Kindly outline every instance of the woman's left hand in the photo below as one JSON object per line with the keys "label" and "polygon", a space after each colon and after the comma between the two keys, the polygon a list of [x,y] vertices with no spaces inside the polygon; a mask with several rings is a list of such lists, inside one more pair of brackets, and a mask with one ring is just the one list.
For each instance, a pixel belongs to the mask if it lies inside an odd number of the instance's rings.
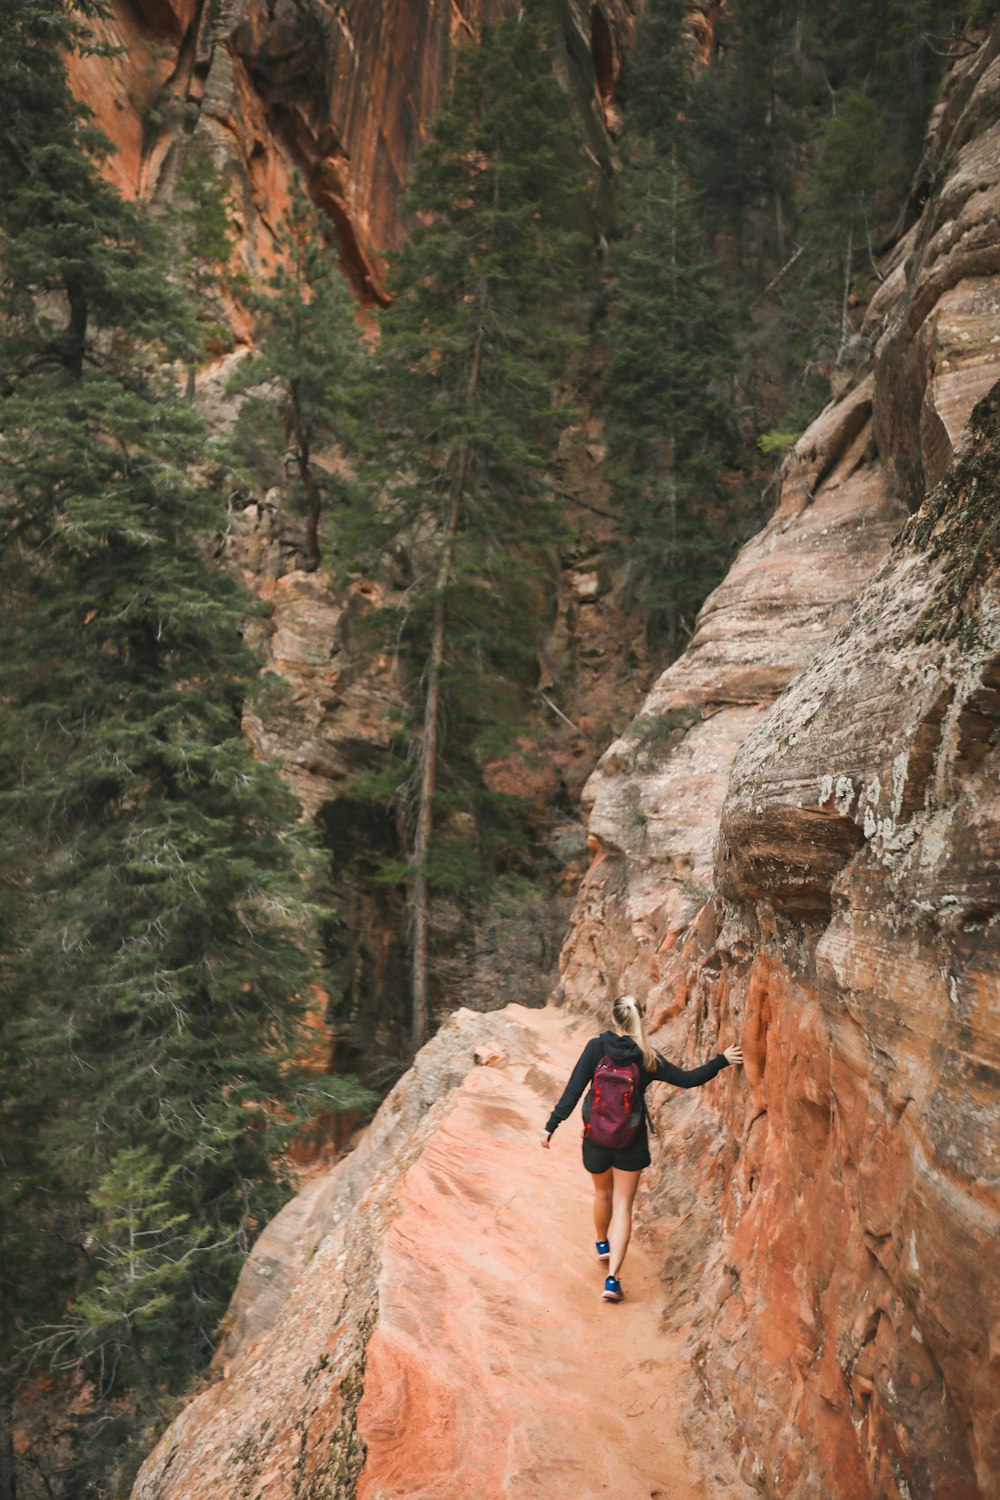
{"label": "woman's left hand", "polygon": [[548,1131],[544,1131],[541,1133],[540,1142],[541,1145],[545,1150],[550,1148],[551,1135],[552,1133]]}

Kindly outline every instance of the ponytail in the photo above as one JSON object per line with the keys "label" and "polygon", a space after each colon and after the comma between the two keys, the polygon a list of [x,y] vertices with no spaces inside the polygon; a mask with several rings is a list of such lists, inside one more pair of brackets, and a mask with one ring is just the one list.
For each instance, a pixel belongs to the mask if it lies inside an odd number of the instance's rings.
{"label": "ponytail", "polygon": [[645,1027],[642,1006],[632,995],[619,995],[613,1003],[612,1015],[614,1023],[622,1033],[630,1037],[642,1051],[644,1067],[651,1072],[655,1070],[658,1060],[657,1055],[648,1038]]}

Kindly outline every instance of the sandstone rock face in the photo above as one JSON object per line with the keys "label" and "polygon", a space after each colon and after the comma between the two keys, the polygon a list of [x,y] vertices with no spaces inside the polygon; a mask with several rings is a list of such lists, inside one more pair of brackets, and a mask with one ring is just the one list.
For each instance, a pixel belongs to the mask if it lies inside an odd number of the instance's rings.
{"label": "sandstone rock face", "polygon": [[997,1141],[1000,1122],[1000,749],[1000,605],[996,521],[1000,500],[1000,432],[996,312],[1000,299],[996,147],[997,33],[951,73],[928,146],[932,193],[892,259],[865,321],[875,352],[872,374],[821,415],[786,463],[777,513],[705,606],[689,650],[658,682],[632,729],[605,755],[587,789],[594,856],[563,956],[563,988],[573,1005],[590,1010],[626,986],[646,997],[668,1055],[692,1060],[735,1038],[746,1047],[746,1072],[698,1110],[688,1099],[661,1110],[662,1167],[655,1164],[647,1212],[673,1231],[665,1279],[674,1308],[699,1307],[693,1359],[704,1401],[725,1412],[743,1475],[769,1497],[984,1500],[1000,1490]]}
{"label": "sandstone rock face", "polygon": [[[768,1349],[789,1384],[809,1371],[794,1424],[804,1436],[827,1429],[825,1462],[838,1477],[881,1494],[987,1495],[1000,1483],[999,1368],[987,1310],[1000,1307],[1000,1270],[991,1249],[1000,1233],[1000,971],[998,849],[1000,842],[1000,572],[990,532],[1000,491],[1000,389],[977,408],[962,460],[905,530],[846,625],[776,704],[737,756],[722,823],[716,876],[726,912],[757,952],[744,987],[729,994],[729,1009],[752,1033],[754,1063],[743,1126],[763,1112],[747,1135],[732,1189],[732,1260],[740,1269],[747,1324],[719,1331],[722,1342]],[[777,1345],[767,1323],[795,1286],[795,1344]],[[765,1443],[780,1416],[764,1404],[747,1417]],[[775,1493],[796,1492],[789,1476]]]}
{"label": "sandstone rock face", "polygon": [[242,1274],[211,1383],[176,1419],[138,1476],[132,1500],[177,1500],[245,1496],[250,1500],[459,1500],[568,1500],[637,1494],[682,1500],[747,1500],[749,1493],[722,1458],[712,1462],[707,1487],[679,1432],[679,1340],[661,1329],[658,1259],[650,1243],[636,1242],[629,1254],[626,1303],[612,1308],[600,1299],[603,1269],[594,1257],[589,1192],[579,1161],[577,1131],[568,1123],[546,1153],[537,1145],[541,1126],[588,1034],[562,1012],[512,1008],[487,1016],[457,1011],[385,1102],[356,1151],[287,1206],[264,1232]]}
{"label": "sandstone rock face", "polygon": [[1000,255],[996,226],[1000,187],[996,164],[1000,147],[1000,41],[995,30],[973,57],[951,71],[939,101],[918,180],[918,194],[931,194],[921,215],[893,252],[888,277],[870,306],[864,332],[877,341],[876,436],[901,495],[912,509],[943,474],[972,405],[1000,377],[1000,301],[997,296]]}
{"label": "sandstone rock face", "polygon": [[[608,1420],[573,1378],[597,1325],[585,1195],[524,1169],[539,1119],[573,1056],[562,1013],[459,1015],[420,1056],[350,1158],[309,1187],[265,1232],[242,1278],[213,1383],[175,1421],[139,1477],[136,1500],[223,1494],[290,1496],[590,1495],[604,1493],[699,1494],[679,1437],[659,1425],[694,1390],[703,1405],[685,1418],[694,1446],[720,1456],[708,1412],[720,1414],[744,1481],[775,1500],[984,1500],[1000,1491],[997,1134],[998,1123],[1000,591],[996,565],[1000,408],[995,394],[968,419],[997,377],[1000,248],[996,130],[998,35],[953,68],[937,112],[908,232],[888,260],[862,332],[875,351],[871,371],[821,414],[784,466],[777,512],[705,606],[689,650],[657,683],[633,727],[609,749],[587,787],[592,860],[562,958],[562,990],[573,1008],[592,1011],[622,987],[646,997],[665,1052],[690,1064],[738,1037],[748,1062],[709,1093],[672,1098],[658,1107],[660,1142],[639,1209],[660,1259],[629,1261],[642,1315],[625,1326],[642,1402]],[[391,184],[405,127],[342,151],[343,132],[321,137],[316,58],[241,0],[198,20],[178,54],[177,90],[246,174],[247,236],[261,254],[293,160],[305,161],[345,221],[345,254],[370,296],[379,296],[373,188],[366,221],[350,194],[354,159],[366,153]],[[275,615],[285,672],[312,684],[337,670],[343,619],[293,568]],[[589,42],[604,111],[619,12],[605,9],[606,33],[577,5],[567,51]],[[169,136],[154,122],[137,155],[140,185],[169,182]],[[600,598],[600,569],[580,555],[566,589],[581,616]],[[481,11],[413,7],[449,45]],[[541,1222],[555,1247],[524,1287],[526,1226]],[[646,1345],[655,1276],[667,1293],[667,1341]],[[334,756],[318,723],[299,771],[304,796],[325,755]],[[721,1458],[700,1494],[716,1500],[739,1489]],[[468,1455],[488,1426],[487,1488]],[[688,1330],[694,1378],[684,1387],[676,1337]],[[337,26],[355,16],[373,7],[337,6]]]}
{"label": "sandstone rock face", "polygon": [[[397,240],[402,228],[399,198],[429,120],[447,88],[456,48],[475,39],[482,24],[510,10],[512,0],[447,0],[150,0],[115,0],[98,26],[101,38],[123,49],[118,57],[74,60],[73,84],[119,151],[108,168],[125,195],[168,200],[176,172],[193,145],[208,148],[233,190],[245,257],[252,273],[265,266],[287,202],[293,172],[299,172],[305,189],[335,224],[345,266],[364,299],[378,301],[386,295],[378,254]],[[562,82],[577,97],[592,153],[607,164],[604,116],[635,7],[631,0],[561,0]]]}
{"label": "sandstone rock face", "polygon": [[802,439],[787,469],[779,507],[766,529],[745,546],[726,579],[707,601],[687,653],[660,678],[635,721],[602,758],[583,795],[590,808],[590,833],[601,849],[578,904],[564,954],[563,983],[577,1004],[621,987],[642,990],[664,1014],[673,1006],[673,983],[664,960],[709,893],[715,838],[734,754],[766,708],[849,613],[852,600],[883,556],[906,512],[890,491],[872,442],[870,378],[846,400],[826,412]]}

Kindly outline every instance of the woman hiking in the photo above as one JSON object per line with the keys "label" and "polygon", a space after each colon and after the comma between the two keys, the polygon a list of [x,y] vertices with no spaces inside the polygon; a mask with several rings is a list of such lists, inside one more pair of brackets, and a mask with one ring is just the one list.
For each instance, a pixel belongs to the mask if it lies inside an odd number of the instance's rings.
{"label": "woman hiking", "polygon": [[584,1103],[583,1164],[593,1181],[597,1258],[609,1265],[602,1298],[615,1303],[623,1299],[619,1275],[630,1239],[633,1203],[641,1172],[651,1162],[647,1130],[646,1089],[652,1082],[664,1082],[685,1088],[697,1087],[713,1079],[725,1066],[743,1064],[743,1048],[733,1045],[698,1068],[683,1070],[659,1055],[648,1040],[641,1006],[632,995],[621,995],[612,1003],[613,1028],[588,1041],[542,1134],[541,1145],[548,1150],[554,1129],[570,1116],[588,1083],[591,1091]]}

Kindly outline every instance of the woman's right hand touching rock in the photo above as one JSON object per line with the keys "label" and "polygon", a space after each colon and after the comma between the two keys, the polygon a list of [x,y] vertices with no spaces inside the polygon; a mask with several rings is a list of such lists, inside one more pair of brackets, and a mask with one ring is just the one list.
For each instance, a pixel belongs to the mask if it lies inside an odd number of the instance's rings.
{"label": "woman's right hand touching rock", "polygon": [[726,1058],[730,1065],[742,1066],[744,1061],[743,1050],[742,1045],[734,1044],[724,1050],[723,1054]]}

